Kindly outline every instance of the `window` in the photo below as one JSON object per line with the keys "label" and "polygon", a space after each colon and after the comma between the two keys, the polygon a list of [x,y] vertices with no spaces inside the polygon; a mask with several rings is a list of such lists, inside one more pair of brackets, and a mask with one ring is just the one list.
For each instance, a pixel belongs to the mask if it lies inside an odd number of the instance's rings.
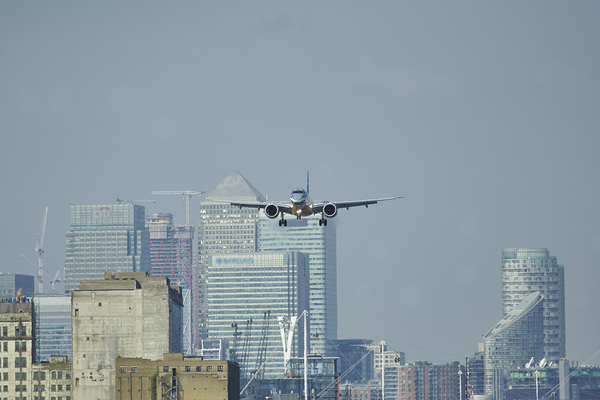
{"label": "window", "polygon": [[61,384],[59,384],[57,389],[58,391],[62,391],[63,389],[63,385]]}
{"label": "window", "polygon": [[66,375],[65,379],[71,379],[71,372],[69,371],[67,371],[65,375]]}
{"label": "window", "polygon": [[8,336],[8,328],[7,326],[3,326],[3,336]]}
{"label": "window", "polygon": [[138,368],[137,366],[133,366],[132,365],[131,370],[132,373],[136,373]]}
{"label": "window", "polygon": [[77,317],[79,316],[79,311],[80,310],[76,309],[74,311],[74,316]]}
{"label": "window", "polygon": [[191,367],[189,366],[185,366],[185,372],[191,372]]}
{"label": "window", "polygon": [[25,367],[27,366],[27,358],[25,357],[16,357],[15,360],[15,366],[16,368]]}
{"label": "window", "polygon": [[34,372],[33,375],[33,379],[35,380],[39,380],[39,374],[38,372]]}
{"label": "window", "polygon": [[201,366],[196,366],[196,372],[201,372]]}
{"label": "window", "polygon": [[206,369],[207,373],[208,372],[212,371],[212,366],[207,366]]}
{"label": "window", "polygon": [[58,379],[63,379],[63,371],[58,371],[57,374]]}
{"label": "window", "polygon": [[121,366],[120,368],[120,372],[122,373],[126,373],[126,366]]}
{"label": "window", "polygon": [[40,374],[40,378],[41,380],[45,380],[46,378],[46,374],[45,372],[41,372]]}
{"label": "window", "polygon": [[4,357],[3,360],[2,364],[3,368],[8,368],[8,357]]}
{"label": "window", "polygon": [[54,392],[56,391],[56,385],[51,385],[51,391]]}
{"label": "window", "polygon": [[3,345],[3,350],[4,352],[8,352],[8,342],[4,342]]}
{"label": "window", "polygon": [[66,391],[71,391],[71,385],[69,384],[67,384],[65,388]]}
{"label": "window", "polygon": [[26,352],[27,350],[27,342],[21,342],[21,351]]}
{"label": "window", "polygon": [[51,379],[53,379],[53,380],[57,379],[56,372],[57,371],[52,371],[51,374]]}
{"label": "window", "polygon": [[217,371],[222,371],[224,370],[224,366],[222,365],[218,365],[217,367]]}
{"label": "window", "polygon": [[163,366],[163,372],[168,372],[169,371],[169,367],[167,366]]}

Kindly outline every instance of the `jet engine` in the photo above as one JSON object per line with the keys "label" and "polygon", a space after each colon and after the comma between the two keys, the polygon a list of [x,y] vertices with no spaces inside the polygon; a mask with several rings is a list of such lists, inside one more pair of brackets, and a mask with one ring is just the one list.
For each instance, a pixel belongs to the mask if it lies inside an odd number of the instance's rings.
{"label": "jet engine", "polygon": [[265,208],[265,214],[268,218],[272,219],[277,218],[277,217],[279,214],[279,208],[277,205],[273,204],[268,204]]}
{"label": "jet engine", "polygon": [[337,207],[335,204],[331,203],[327,203],[323,208],[323,213],[326,217],[331,218],[335,217],[337,214]]}

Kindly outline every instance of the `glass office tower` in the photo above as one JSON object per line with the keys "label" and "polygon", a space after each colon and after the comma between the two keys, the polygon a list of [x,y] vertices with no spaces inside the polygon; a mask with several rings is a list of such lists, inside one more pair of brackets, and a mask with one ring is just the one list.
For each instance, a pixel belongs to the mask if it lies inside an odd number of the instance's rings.
{"label": "glass office tower", "polygon": [[206,301],[207,269],[208,258],[210,254],[237,253],[253,253],[257,251],[257,234],[259,210],[255,209],[235,207],[229,204],[211,201],[211,199],[229,201],[244,201],[248,202],[265,201],[265,197],[248,181],[237,171],[232,171],[206,198],[207,200],[201,203],[201,219],[198,228],[198,262],[196,266],[192,289],[192,336],[195,349],[199,351],[202,347],[201,340],[208,338],[207,323],[207,305]]}
{"label": "glass office tower", "polygon": [[[240,364],[242,383],[255,371],[269,380],[283,376],[284,368],[282,342],[277,317],[298,316],[308,308],[309,285],[308,258],[304,253],[290,251],[274,253],[215,254],[208,256],[208,269],[209,273],[207,297],[208,309],[208,333],[211,338],[221,338],[229,340],[230,349]],[[299,320],[295,333],[291,355],[296,357],[303,355],[303,320]],[[266,360],[264,370],[259,370],[259,366]]]}
{"label": "glass office tower", "polygon": [[49,361],[50,356],[55,355],[63,355],[68,356],[68,360],[72,360],[71,351],[71,299],[70,295],[60,294],[53,295],[45,294],[38,294],[33,298],[35,319],[36,362]]}
{"label": "glass office tower", "polygon": [[70,205],[70,230],[66,236],[65,283],[65,289],[66,293],[79,288],[79,283],[83,280],[102,280],[104,272],[150,272],[149,245],[149,235],[145,218],[145,207],[132,204],[120,204],[116,205]]}
{"label": "glass office tower", "polygon": [[29,297],[33,296],[35,284],[34,281],[34,277],[31,275],[4,273],[0,272],[0,298],[5,299],[13,299],[17,297],[17,293],[21,288],[21,297]]}
{"label": "glass office tower", "polygon": [[309,255],[310,263],[310,303],[311,351],[326,356],[337,356],[333,342],[337,337],[337,284],[336,261],[336,225],[334,219],[328,220],[328,226],[319,226],[320,216],[303,217],[302,219],[289,218],[287,227],[280,227],[277,219],[270,220],[261,212],[259,218],[259,251],[263,252],[286,251],[300,251]]}
{"label": "glass office tower", "polygon": [[564,266],[558,264],[555,256],[551,256],[546,248],[509,248],[502,250],[502,302],[503,316],[507,315],[514,307],[533,292],[538,291],[544,296],[544,356],[546,360],[557,362],[566,355],[565,297],[564,280]]}

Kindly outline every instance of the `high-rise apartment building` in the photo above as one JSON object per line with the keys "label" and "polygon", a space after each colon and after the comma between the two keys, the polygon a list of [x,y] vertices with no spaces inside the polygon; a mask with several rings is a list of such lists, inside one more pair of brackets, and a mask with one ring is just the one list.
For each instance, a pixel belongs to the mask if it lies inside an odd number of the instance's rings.
{"label": "high-rise apartment building", "polygon": [[498,372],[507,368],[522,368],[529,362],[532,357],[536,360],[540,360],[544,353],[544,298],[538,291],[529,295],[506,314],[503,319],[488,331],[484,336],[484,381],[485,395],[495,399],[503,399],[503,383]]}
{"label": "high-rise apartment building", "polygon": [[2,380],[0,384],[2,397],[12,399],[32,399],[32,387],[31,383],[32,365],[35,359],[34,331],[34,322],[33,305],[27,298],[20,298],[18,302],[0,302],[0,342],[2,346],[0,370]]}
{"label": "high-rise apartment building", "polygon": [[0,299],[15,299],[19,290],[21,291],[21,296],[29,298],[34,295],[35,286],[34,277],[31,275],[4,273],[0,272]]}
{"label": "high-rise apartment building", "polygon": [[309,255],[310,261],[310,313],[311,341],[311,351],[326,356],[337,356],[332,342],[337,339],[337,288],[336,255],[336,225],[334,219],[330,219],[328,226],[319,226],[320,216],[303,217],[302,219],[288,219],[287,227],[280,227],[277,220],[268,219],[263,212],[259,214],[259,251],[266,252],[300,251]]}
{"label": "high-rise apartment building", "polygon": [[257,251],[258,220],[259,210],[235,207],[228,204],[210,201],[213,199],[231,201],[264,201],[265,197],[256,189],[237,171],[232,171],[207,197],[207,201],[201,203],[201,219],[198,229],[198,261],[193,279],[192,294],[192,340],[196,349],[202,348],[199,341],[208,337],[206,292],[208,259],[210,254],[239,253],[252,253]]}
{"label": "high-rise apartment building", "polygon": [[139,357],[151,360],[160,360],[165,353],[181,353],[182,345],[182,311],[183,301],[180,288],[176,286],[171,287],[167,277],[150,277],[146,272],[133,272],[112,273],[104,273],[104,280],[81,281],[81,288],[72,292],[72,343],[74,387],[72,396],[76,399],[115,399],[115,358],[120,357]]}
{"label": "high-rise apartment building", "polygon": [[564,280],[564,266],[558,264],[555,256],[551,256],[546,248],[509,248],[502,250],[502,306],[503,316],[507,315],[515,306],[534,292],[540,292],[544,299],[543,305],[544,331],[544,357],[549,361],[557,362],[566,355],[565,297]]}
{"label": "high-rise apartment building", "polygon": [[132,204],[119,204],[115,205],[70,205],[70,230],[66,236],[65,281],[65,289],[66,293],[79,288],[80,281],[103,279],[104,272],[146,272],[150,270],[149,247],[149,235],[146,226],[145,207]]}
{"label": "high-rise apartment building", "polygon": [[[308,258],[304,253],[290,251],[277,253],[217,254],[209,255],[208,264],[209,277],[207,294],[208,300],[208,332],[210,337],[227,338],[230,342],[230,348],[236,355],[242,371],[242,382],[253,370],[269,379],[281,377],[284,372],[284,363],[280,331],[277,318],[299,316],[303,311],[308,309],[309,283]],[[303,356],[304,330],[303,319],[299,319],[291,349],[291,356]],[[265,361],[264,371],[258,367]]]}
{"label": "high-rise apartment building", "polygon": [[71,354],[71,296],[63,294],[39,294],[33,297],[35,320],[35,326],[36,362],[49,361],[51,355],[62,355],[72,359]]}

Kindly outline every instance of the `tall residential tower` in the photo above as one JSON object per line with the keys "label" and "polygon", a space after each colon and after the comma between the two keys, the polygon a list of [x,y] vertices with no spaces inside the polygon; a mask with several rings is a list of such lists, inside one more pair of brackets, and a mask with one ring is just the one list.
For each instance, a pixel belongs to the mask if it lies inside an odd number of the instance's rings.
{"label": "tall residential tower", "polygon": [[564,270],[563,265],[559,265],[555,256],[551,256],[546,248],[508,248],[502,250],[502,308],[504,317],[518,304],[534,292],[540,292],[543,297],[544,341],[544,356],[547,361],[557,361],[566,356],[565,298],[564,279]]}

